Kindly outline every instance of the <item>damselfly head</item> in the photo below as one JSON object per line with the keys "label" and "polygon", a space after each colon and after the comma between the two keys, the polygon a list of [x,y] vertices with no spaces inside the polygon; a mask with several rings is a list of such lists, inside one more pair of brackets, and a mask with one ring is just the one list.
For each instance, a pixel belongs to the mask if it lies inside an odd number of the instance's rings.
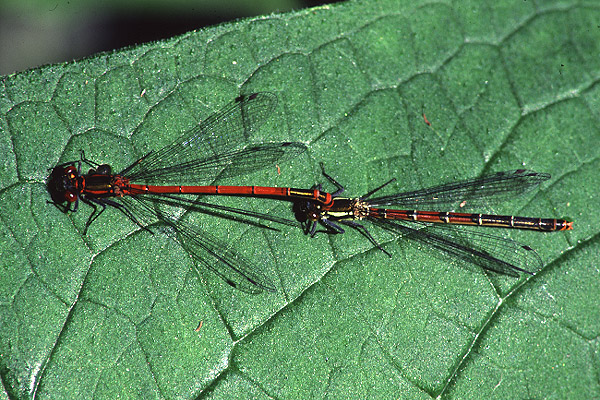
{"label": "damselfly head", "polygon": [[63,204],[65,201],[71,203],[76,201],[78,196],[78,181],[79,173],[77,169],[74,165],[63,166],[58,166],[53,169],[47,181],[47,189],[54,203]]}
{"label": "damselfly head", "polygon": [[320,204],[314,201],[296,201],[293,206],[293,210],[295,214],[296,220],[302,223],[308,221],[319,221],[321,218],[321,208]]}

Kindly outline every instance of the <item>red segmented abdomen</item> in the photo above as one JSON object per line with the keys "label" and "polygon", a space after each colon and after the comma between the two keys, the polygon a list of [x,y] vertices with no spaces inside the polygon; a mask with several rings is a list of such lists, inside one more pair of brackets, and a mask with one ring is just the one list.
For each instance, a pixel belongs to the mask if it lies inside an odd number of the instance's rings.
{"label": "red segmented abdomen", "polygon": [[410,210],[401,210],[370,208],[369,212],[369,216],[373,218],[383,219],[402,220],[422,222],[437,223],[499,227],[545,231],[572,230],[572,222],[560,219],[540,218],[470,213],[439,212]]}

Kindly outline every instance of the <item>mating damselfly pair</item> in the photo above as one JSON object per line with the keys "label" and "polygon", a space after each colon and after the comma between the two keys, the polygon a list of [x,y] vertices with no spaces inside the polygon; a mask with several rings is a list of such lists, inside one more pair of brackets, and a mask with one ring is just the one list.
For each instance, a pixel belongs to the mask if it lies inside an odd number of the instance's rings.
{"label": "mating damselfly pair", "polygon": [[[171,227],[181,243],[196,261],[214,271],[232,286],[247,292],[276,291],[276,287],[263,272],[208,232],[179,218],[180,212],[163,212],[156,204],[166,204],[185,211],[201,203],[184,195],[200,195],[262,197],[292,202],[296,219],[303,225],[305,233],[314,237],[320,224],[328,234],[344,233],[342,225],[355,229],[383,252],[388,253],[374,238],[362,220],[387,231],[414,239],[454,256],[470,261],[487,270],[515,277],[542,268],[542,260],[532,248],[513,240],[485,232],[459,229],[463,225],[532,230],[546,232],[572,229],[572,223],[562,219],[525,217],[451,211],[489,205],[530,191],[549,179],[549,174],[519,169],[412,191],[377,197],[372,196],[387,186],[392,180],[359,197],[342,197],[343,187],[323,170],[323,176],[338,188],[334,193],[323,191],[321,184],[309,189],[285,187],[205,185],[182,185],[181,182],[213,182],[218,178],[236,177],[284,162],[304,152],[307,146],[298,142],[247,144],[249,133],[261,126],[277,105],[276,95],[264,92],[241,96],[206,119],[172,143],[156,151],[151,151],[117,174],[108,164],[98,164],[82,156],[80,160],[63,163],[52,169],[47,185],[52,201],[65,212],[78,210],[80,201],[92,207],[93,211],[85,226],[84,232],[108,206],[116,208],[145,230],[152,219]],[[234,209],[241,214],[277,221],[271,215]],[[86,174],[82,170],[83,163],[91,167]]]}

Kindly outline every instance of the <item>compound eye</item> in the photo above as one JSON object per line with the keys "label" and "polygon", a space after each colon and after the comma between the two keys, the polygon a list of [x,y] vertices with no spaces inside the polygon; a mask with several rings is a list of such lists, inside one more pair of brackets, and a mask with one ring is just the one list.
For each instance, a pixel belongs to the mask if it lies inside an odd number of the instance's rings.
{"label": "compound eye", "polygon": [[70,179],[72,180],[76,178],[77,172],[77,168],[76,170],[75,166],[70,166],[65,169],[64,174],[66,176]]}
{"label": "compound eye", "polygon": [[72,192],[65,192],[65,194],[64,196],[66,201],[72,203],[76,201],[77,200],[77,196]]}

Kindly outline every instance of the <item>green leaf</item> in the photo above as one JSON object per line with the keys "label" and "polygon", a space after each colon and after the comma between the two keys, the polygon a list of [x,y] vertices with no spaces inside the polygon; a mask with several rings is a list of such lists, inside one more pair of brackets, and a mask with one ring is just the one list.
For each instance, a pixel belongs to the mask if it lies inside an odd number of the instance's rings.
{"label": "green leaf", "polygon": [[[486,1],[448,3],[359,1],[246,20],[75,62],[38,68],[2,78],[0,89],[0,372],[5,398],[298,398],[598,398],[599,260],[599,175],[600,11],[595,3]],[[309,187],[324,180],[317,165],[324,160],[326,170],[344,185],[348,196],[359,196],[395,177],[386,192],[409,190],[487,173],[524,167],[551,173],[553,178],[534,193],[493,208],[494,212],[541,217],[567,217],[574,220],[574,231],[554,233],[512,232],[506,234],[537,249],[545,265],[535,276],[519,279],[490,275],[419,244],[370,230],[391,255],[391,259],[352,228],[345,235],[306,237],[299,228],[273,225],[274,231],[209,215],[194,215],[195,222],[233,247],[274,281],[279,292],[253,295],[234,290],[209,271],[197,268],[183,248],[156,228],[154,235],[138,227],[115,209],[106,210],[83,236],[82,231],[91,209],[82,203],[78,212],[66,215],[50,204],[45,185],[49,167],[79,158],[80,149],[91,159],[121,169],[152,149],[165,144],[240,94],[266,90],[277,94],[280,102],[272,117],[255,134],[253,141],[304,141],[310,146],[307,153],[274,169],[226,181],[230,184]],[[270,200],[220,198],[217,203],[292,218],[289,205]]]}

